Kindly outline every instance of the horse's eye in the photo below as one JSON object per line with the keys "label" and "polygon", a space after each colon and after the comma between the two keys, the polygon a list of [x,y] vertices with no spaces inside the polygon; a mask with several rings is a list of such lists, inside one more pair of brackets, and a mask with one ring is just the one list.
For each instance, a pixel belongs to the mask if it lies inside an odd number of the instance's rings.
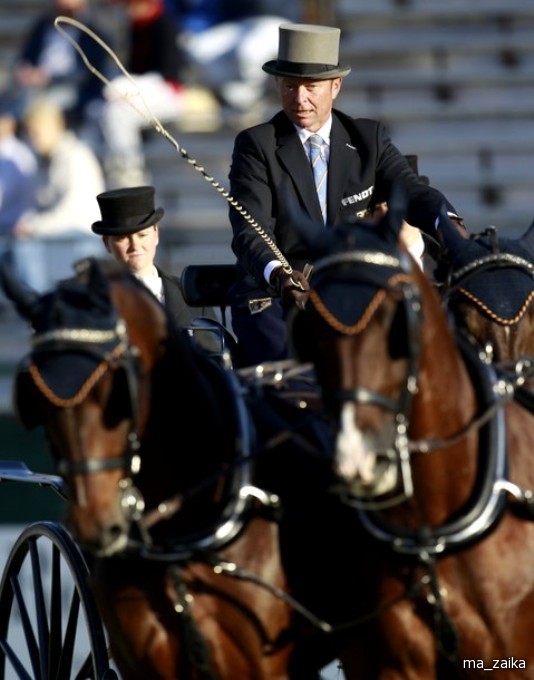
{"label": "horse's eye", "polygon": [[125,370],[119,369],[112,372],[113,380],[110,391],[106,398],[105,415],[105,419],[108,426],[113,427],[123,419],[132,417],[132,399]]}
{"label": "horse's eye", "polygon": [[388,337],[388,347],[390,355],[393,359],[405,358],[409,356],[409,343],[407,317],[404,304],[398,304],[394,313]]}
{"label": "horse's eye", "polygon": [[30,375],[26,365],[20,366],[16,375],[13,394],[14,406],[17,418],[25,428],[32,429],[43,423],[42,398],[33,381]]}
{"label": "horse's eye", "polygon": [[308,313],[299,311],[295,308],[289,312],[287,319],[288,331],[288,335],[291,348],[291,352],[301,363],[313,362],[317,360],[319,353],[316,334]]}

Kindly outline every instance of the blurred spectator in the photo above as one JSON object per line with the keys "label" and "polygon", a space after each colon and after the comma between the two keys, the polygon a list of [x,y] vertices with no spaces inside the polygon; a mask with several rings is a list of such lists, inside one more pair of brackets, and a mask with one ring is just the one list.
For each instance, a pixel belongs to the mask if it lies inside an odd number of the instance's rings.
{"label": "blurred spectator", "polygon": [[299,2],[281,2],[258,0],[167,0],[173,11],[179,36],[179,42],[187,58],[192,78],[212,90],[219,100],[230,112],[251,113],[251,107],[259,107],[265,94],[268,78],[261,68],[263,63],[276,57],[279,25],[289,19],[299,20]]}
{"label": "blurred spectator", "polygon": [[[102,38],[109,44],[109,39],[102,30],[93,20],[89,8],[89,0],[49,0],[50,7],[39,16],[31,28],[14,65],[13,76],[13,85],[19,88],[25,97],[28,106],[35,97],[45,94],[55,101],[66,114],[69,126],[81,129],[81,125],[90,124],[98,117],[101,104],[103,83],[91,73],[70,41],[55,28],[54,21],[57,16],[65,16],[78,20]],[[98,70],[105,72],[107,57],[106,52],[90,37],[84,32],[65,23],[60,27],[75,40],[87,55],[89,60]]]}
{"label": "blurred spectator", "polygon": [[[37,160],[31,148],[18,136],[18,121],[21,111],[21,103],[19,99],[7,93],[2,93],[0,97],[0,252],[11,252],[11,244],[14,225],[23,213],[33,207],[35,198],[37,171]],[[0,291],[0,311],[4,312],[10,305],[5,304],[5,297]]]}
{"label": "blurred spectator", "polygon": [[18,133],[18,123],[21,112],[21,103],[19,99],[7,93],[0,94],[0,236],[4,242],[9,240],[13,232],[13,228],[23,213],[33,208],[36,194],[37,166],[37,158],[29,145],[21,139]]}
{"label": "blurred spectator", "polygon": [[185,92],[182,82],[183,66],[182,57],[177,45],[175,25],[170,15],[166,13],[163,0],[124,0],[129,20],[129,35],[128,56],[125,66],[135,81],[135,85],[125,76],[117,76],[104,90],[106,101],[102,114],[101,124],[105,145],[105,168],[108,185],[112,188],[149,184],[143,152],[141,130],[149,124],[143,116],[148,112],[143,100],[157,118],[164,124],[178,119],[184,110]]}
{"label": "blurred spectator", "polygon": [[23,121],[29,140],[40,160],[40,169],[35,208],[24,213],[15,225],[13,250],[17,269],[25,282],[40,292],[47,289],[59,280],[73,274],[71,264],[80,258],[92,255],[101,255],[105,252],[102,247],[91,235],[90,225],[98,216],[98,205],[94,197],[105,189],[104,175],[98,159],[89,147],[76,136],[75,132],[67,128],[65,116],[57,104],[45,98],[34,100],[26,111]]}

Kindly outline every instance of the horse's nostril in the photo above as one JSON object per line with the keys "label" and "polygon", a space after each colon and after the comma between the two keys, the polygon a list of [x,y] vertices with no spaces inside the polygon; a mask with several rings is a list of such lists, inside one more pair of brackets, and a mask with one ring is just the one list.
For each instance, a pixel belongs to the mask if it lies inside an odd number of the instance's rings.
{"label": "horse's nostril", "polygon": [[111,539],[115,540],[121,536],[124,532],[124,527],[118,524],[115,524],[110,528],[108,533],[111,538]]}
{"label": "horse's nostril", "polygon": [[127,526],[120,523],[115,523],[101,530],[98,535],[98,538],[89,544],[85,544],[86,549],[91,553],[97,556],[107,557],[121,553],[126,548],[128,541]]}

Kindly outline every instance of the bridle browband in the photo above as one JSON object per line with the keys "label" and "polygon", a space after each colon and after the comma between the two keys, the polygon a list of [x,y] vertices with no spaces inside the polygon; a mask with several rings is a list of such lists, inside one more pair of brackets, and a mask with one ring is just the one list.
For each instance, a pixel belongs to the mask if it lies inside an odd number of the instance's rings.
{"label": "bridle browband", "polygon": [[96,345],[118,341],[123,342],[127,338],[126,327],[124,321],[120,319],[113,329],[64,328],[60,328],[35,334],[31,339],[31,346],[36,347],[42,346],[45,343],[70,342],[74,344],[81,343],[90,347]]}

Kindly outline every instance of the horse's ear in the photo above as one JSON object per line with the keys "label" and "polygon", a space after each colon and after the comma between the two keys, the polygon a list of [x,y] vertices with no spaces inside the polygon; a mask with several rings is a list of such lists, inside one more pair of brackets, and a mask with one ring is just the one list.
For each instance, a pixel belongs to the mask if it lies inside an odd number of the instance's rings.
{"label": "horse's ear", "polygon": [[19,423],[26,429],[30,430],[42,424],[42,416],[37,404],[36,400],[39,393],[29,371],[29,358],[25,357],[18,365],[13,384],[12,399],[12,403],[15,416]]}
{"label": "horse's ear", "polygon": [[[81,267],[85,267],[85,273],[87,276],[87,291],[94,309],[99,311],[103,318],[109,318],[109,323],[115,316],[115,309],[110,294],[109,273],[113,271],[114,260],[112,263],[112,267],[110,268],[107,261],[96,259],[98,258],[88,258],[77,265],[77,270],[78,276],[82,270]],[[121,272],[124,267],[120,267]]]}
{"label": "horse's ear", "polygon": [[525,233],[518,240],[519,245],[523,247],[532,258],[534,258],[534,220],[530,226]]}
{"label": "horse's ear", "polygon": [[7,298],[13,302],[19,315],[26,320],[31,321],[36,310],[37,304],[40,298],[39,294],[19,279],[14,269],[10,253],[6,252],[0,258],[0,284]]}
{"label": "horse's ear", "polygon": [[464,250],[466,243],[465,237],[461,235],[457,228],[448,215],[445,207],[443,207],[438,219],[438,229],[441,240],[445,246],[451,253],[460,252]]}
{"label": "horse's ear", "polygon": [[375,227],[382,233],[383,237],[390,241],[392,236],[396,243],[400,236],[400,232],[407,213],[408,200],[406,191],[403,185],[399,182],[393,182],[390,189],[389,197],[387,203],[388,207],[387,211]]}
{"label": "horse's ear", "polygon": [[109,289],[108,280],[105,274],[105,265],[99,262],[99,260],[95,258],[89,258],[78,263],[78,267],[77,271],[80,272],[83,266],[87,268],[89,287],[92,291],[99,293],[104,293],[107,295]]}

